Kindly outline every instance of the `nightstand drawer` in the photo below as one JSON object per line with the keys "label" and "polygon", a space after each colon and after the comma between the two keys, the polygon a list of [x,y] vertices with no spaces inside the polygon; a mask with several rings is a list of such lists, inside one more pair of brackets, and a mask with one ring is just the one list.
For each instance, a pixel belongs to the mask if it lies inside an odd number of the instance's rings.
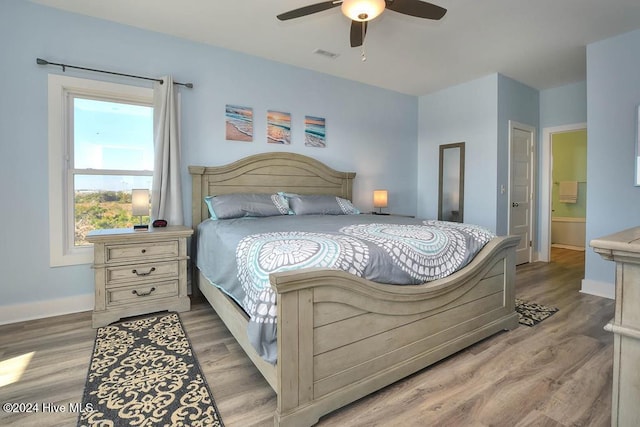
{"label": "nightstand drawer", "polygon": [[147,260],[156,257],[177,257],[179,254],[179,243],[176,239],[171,241],[153,242],[137,244],[115,245],[107,245],[105,248],[106,262],[110,263],[142,259]]}
{"label": "nightstand drawer", "polygon": [[107,307],[111,306],[127,304],[134,304],[157,299],[164,298],[174,297],[178,295],[178,280],[165,282],[144,284],[130,286],[116,287],[107,289]]}
{"label": "nightstand drawer", "polygon": [[160,279],[164,280],[174,278],[178,278],[179,274],[179,261],[166,261],[164,262],[158,262],[142,264],[138,264],[110,267],[106,267],[106,285],[109,286],[116,284],[125,282],[129,283],[139,281],[157,280]]}

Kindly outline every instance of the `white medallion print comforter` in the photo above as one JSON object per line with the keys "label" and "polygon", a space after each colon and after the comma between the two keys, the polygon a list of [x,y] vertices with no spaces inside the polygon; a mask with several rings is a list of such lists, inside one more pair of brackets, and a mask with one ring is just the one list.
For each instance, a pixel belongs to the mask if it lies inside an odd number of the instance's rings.
{"label": "white medallion print comforter", "polygon": [[372,281],[397,285],[418,284],[445,277],[465,266],[486,243],[496,235],[479,226],[429,220],[425,221],[410,218],[369,215],[307,215],[240,219],[217,221],[205,221],[199,226],[197,266],[207,278],[236,300],[250,316],[248,332],[250,340],[260,355],[271,363],[276,363],[276,295],[269,283],[269,273],[312,267],[340,269]]}

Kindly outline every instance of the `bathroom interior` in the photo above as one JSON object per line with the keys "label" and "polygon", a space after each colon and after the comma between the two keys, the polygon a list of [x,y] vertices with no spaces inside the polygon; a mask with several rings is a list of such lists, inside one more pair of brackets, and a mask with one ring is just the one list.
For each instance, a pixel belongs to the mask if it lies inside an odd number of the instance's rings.
{"label": "bathroom interior", "polygon": [[586,179],[587,157],[587,129],[553,134],[551,142],[552,161],[551,246],[560,248],[583,251],[585,250],[586,209],[587,183]]}

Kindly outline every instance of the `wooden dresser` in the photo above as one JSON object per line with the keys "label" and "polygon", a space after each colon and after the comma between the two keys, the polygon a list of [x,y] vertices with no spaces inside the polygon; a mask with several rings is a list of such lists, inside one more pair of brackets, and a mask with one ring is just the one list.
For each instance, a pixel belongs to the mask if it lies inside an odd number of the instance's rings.
{"label": "wooden dresser", "polygon": [[615,305],[615,317],[606,325],[605,329],[614,333],[613,389],[612,398],[612,426],[640,426],[640,227],[636,227],[607,236],[592,240],[589,244],[605,259],[616,262]]}
{"label": "wooden dresser", "polygon": [[190,301],[187,291],[187,239],[194,231],[190,228],[179,225],[160,228],[151,228],[147,231],[135,231],[131,229],[108,229],[91,231],[86,240],[94,244],[95,294],[95,302],[93,314],[93,327],[104,326],[125,317],[166,310],[182,312],[190,310]]}

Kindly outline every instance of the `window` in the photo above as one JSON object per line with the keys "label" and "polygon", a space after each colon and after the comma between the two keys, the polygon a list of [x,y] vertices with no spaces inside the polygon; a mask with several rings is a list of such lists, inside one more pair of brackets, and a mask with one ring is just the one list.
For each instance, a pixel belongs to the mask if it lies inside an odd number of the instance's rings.
{"label": "window", "polygon": [[138,219],[131,216],[131,190],[135,188],[151,188],[154,161],[153,136],[153,93],[152,89],[53,75],[49,75],[49,110],[50,262],[53,267],[92,262],[92,247],[83,239],[90,230],[98,228],[130,228]]}

